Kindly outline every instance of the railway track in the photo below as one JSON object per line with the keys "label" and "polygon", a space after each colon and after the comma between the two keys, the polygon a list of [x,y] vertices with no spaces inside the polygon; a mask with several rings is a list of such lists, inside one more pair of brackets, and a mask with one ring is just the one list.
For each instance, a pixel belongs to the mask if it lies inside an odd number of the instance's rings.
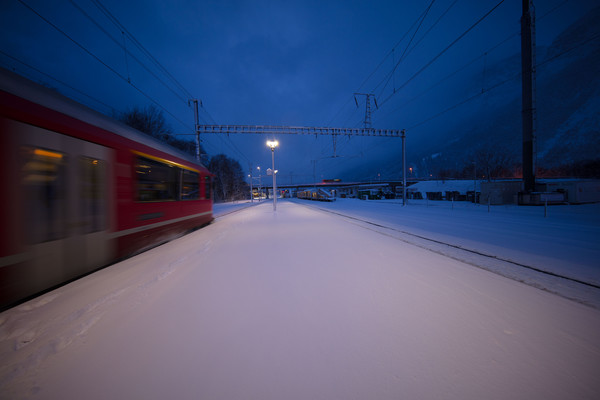
{"label": "railway track", "polygon": [[363,218],[320,207],[318,205],[301,202],[295,202],[297,204],[346,219],[350,223],[375,232],[422,248],[459,261],[503,276],[593,307],[600,310],[600,285],[553,272],[542,268],[492,254],[427,237],[404,230],[398,227],[389,226]]}

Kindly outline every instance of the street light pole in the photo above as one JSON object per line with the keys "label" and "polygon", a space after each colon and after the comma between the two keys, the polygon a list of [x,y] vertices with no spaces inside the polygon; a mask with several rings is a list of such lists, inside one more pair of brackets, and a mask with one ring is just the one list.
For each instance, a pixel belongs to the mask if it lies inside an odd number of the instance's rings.
{"label": "street light pole", "polygon": [[260,166],[257,166],[257,169],[259,173],[259,203],[262,199],[262,186],[261,171]]}
{"label": "street light pole", "polygon": [[276,179],[276,173],[274,163],[274,147],[271,147],[272,153],[272,160],[273,180],[273,211],[276,211],[277,196]]}
{"label": "street light pole", "polygon": [[276,140],[272,141],[268,141],[266,142],[267,146],[271,148],[272,154],[272,164],[273,186],[273,210],[275,213],[276,209],[277,196],[276,179],[276,172],[274,162],[274,149],[278,146],[278,142],[279,141]]}

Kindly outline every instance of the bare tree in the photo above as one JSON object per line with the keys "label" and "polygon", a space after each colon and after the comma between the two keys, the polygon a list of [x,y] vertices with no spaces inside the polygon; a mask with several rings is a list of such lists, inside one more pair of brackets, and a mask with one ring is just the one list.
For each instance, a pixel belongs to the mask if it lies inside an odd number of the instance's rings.
{"label": "bare tree", "polygon": [[478,176],[483,172],[488,181],[504,175],[506,171],[510,170],[514,163],[514,157],[506,148],[500,147],[493,148],[487,147],[478,150],[475,154],[475,159]]}
{"label": "bare tree", "polygon": [[246,195],[249,191],[242,168],[238,161],[230,158],[223,154],[219,154],[211,158],[208,167],[215,175],[214,183],[215,191],[215,200],[226,201],[245,199]]}
{"label": "bare tree", "polygon": [[[196,151],[195,143],[191,141],[178,139],[175,137],[171,128],[166,121],[163,112],[153,105],[150,105],[144,108],[135,107],[121,114],[120,120],[129,126],[170,145],[190,155],[195,155]],[[205,154],[201,145],[200,150],[200,154]]]}
{"label": "bare tree", "polygon": [[144,108],[135,107],[123,113],[120,120],[129,126],[160,140],[164,140],[172,134],[171,128],[167,124],[163,112],[153,105],[149,105]]}

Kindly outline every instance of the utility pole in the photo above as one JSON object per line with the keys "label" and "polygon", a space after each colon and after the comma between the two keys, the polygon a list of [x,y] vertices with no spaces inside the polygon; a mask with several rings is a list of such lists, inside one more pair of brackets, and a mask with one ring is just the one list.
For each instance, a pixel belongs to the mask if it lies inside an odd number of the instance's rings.
{"label": "utility pole", "polygon": [[372,129],[371,114],[371,110],[370,99],[372,96],[376,107],[377,108],[378,108],[377,103],[375,97],[375,95],[371,93],[354,93],[354,97],[357,107],[359,107],[358,100],[357,102],[356,96],[359,95],[366,96],[366,105],[365,114],[364,125],[364,129]]}
{"label": "utility pole", "polygon": [[198,100],[196,99],[191,99],[191,100],[194,104],[195,129],[196,140],[195,144],[196,146],[196,158],[199,163],[201,162],[200,147],[200,137],[199,139],[200,131],[199,123],[198,104]]}
{"label": "utility pole", "polygon": [[535,161],[536,115],[535,96],[536,92],[535,87],[536,80],[535,71],[535,15],[532,0],[522,0],[523,14],[521,20],[521,55],[522,77],[522,136],[523,146],[522,151],[523,177],[524,193],[530,193],[535,191]]}
{"label": "utility pole", "polygon": [[274,161],[274,150],[278,145],[278,141],[276,140],[268,140],[266,143],[269,148],[271,149],[272,153],[272,165],[273,187],[273,211],[276,212],[277,195],[276,176],[277,170],[276,172]]}

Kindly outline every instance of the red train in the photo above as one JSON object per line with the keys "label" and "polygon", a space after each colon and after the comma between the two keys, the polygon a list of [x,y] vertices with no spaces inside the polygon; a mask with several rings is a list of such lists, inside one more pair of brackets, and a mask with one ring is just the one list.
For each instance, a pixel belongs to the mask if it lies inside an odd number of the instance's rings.
{"label": "red train", "polygon": [[8,71],[0,69],[0,174],[1,178],[0,217],[0,309],[4,309],[28,297],[78,277],[212,221],[212,176],[206,168],[184,154],[118,122]]}

